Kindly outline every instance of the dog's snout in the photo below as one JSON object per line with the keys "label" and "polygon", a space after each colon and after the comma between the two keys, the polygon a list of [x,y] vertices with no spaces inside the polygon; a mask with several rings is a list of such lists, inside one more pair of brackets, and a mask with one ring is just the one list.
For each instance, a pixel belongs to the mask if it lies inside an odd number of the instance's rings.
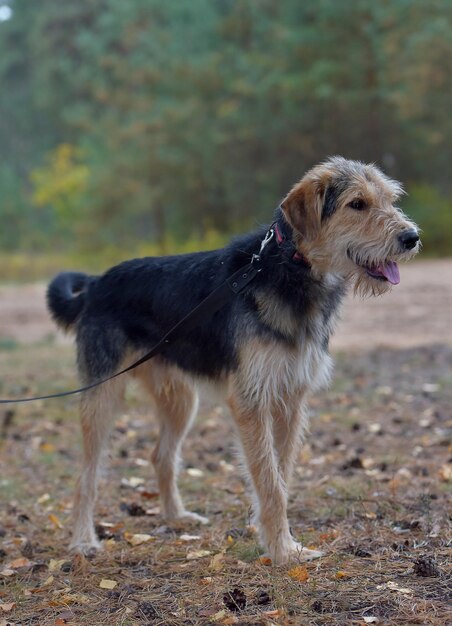
{"label": "dog's snout", "polygon": [[398,239],[402,247],[407,250],[410,250],[414,248],[419,240],[419,236],[418,232],[414,229],[410,229],[402,232],[398,235]]}

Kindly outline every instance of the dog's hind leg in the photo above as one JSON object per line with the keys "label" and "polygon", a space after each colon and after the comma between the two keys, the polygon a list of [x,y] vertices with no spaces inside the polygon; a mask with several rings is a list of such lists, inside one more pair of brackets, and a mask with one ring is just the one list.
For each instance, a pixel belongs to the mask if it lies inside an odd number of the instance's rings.
{"label": "dog's hind leg", "polygon": [[208,519],[198,514],[187,511],[184,507],[177,485],[177,479],[180,451],[184,439],[195,416],[198,408],[198,395],[195,387],[187,380],[177,375],[165,374],[165,367],[155,374],[160,368],[154,364],[141,369],[137,374],[152,397],[155,407],[160,430],[157,444],[152,454],[152,460],[156,472],[160,495],[163,516],[168,519],[188,518],[207,524]]}
{"label": "dog's hind leg", "polygon": [[85,393],[81,401],[81,415],[83,446],[83,463],[81,475],[78,481],[74,505],[74,527],[71,545],[72,550],[86,554],[96,549],[100,545],[95,532],[93,517],[93,513],[97,492],[97,486],[104,456],[110,433],[114,408],[123,390],[124,380],[112,381]]}

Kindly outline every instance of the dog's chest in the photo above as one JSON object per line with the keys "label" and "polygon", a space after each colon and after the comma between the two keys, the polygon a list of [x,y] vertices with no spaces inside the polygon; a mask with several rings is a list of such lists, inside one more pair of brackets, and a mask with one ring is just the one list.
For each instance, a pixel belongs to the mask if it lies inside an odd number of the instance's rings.
{"label": "dog's chest", "polygon": [[300,291],[299,297],[289,297],[268,290],[256,294],[256,301],[260,319],[266,329],[261,340],[253,340],[246,359],[248,363],[247,374],[251,385],[266,396],[273,396],[299,388],[315,390],[328,384],[332,367],[332,362],[328,352],[328,342],[334,328],[343,294],[342,282],[331,274],[325,278],[320,285],[307,285],[305,291]]}

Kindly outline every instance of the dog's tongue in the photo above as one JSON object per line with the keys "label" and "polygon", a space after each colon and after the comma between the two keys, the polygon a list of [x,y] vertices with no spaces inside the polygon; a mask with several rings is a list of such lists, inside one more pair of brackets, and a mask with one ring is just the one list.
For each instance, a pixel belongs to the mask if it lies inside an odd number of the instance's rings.
{"label": "dog's tongue", "polygon": [[374,272],[379,274],[385,277],[391,284],[396,285],[400,283],[400,278],[399,269],[397,263],[393,261],[388,261],[388,262],[380,264],[373,269]]}

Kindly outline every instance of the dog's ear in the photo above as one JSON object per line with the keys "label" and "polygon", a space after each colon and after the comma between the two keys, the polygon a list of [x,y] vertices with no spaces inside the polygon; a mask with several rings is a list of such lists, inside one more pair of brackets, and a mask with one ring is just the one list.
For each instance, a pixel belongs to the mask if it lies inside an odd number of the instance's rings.
{"label": "dog's ear", "polygon": [[326,197],[327,187],[324,181],[316,179],[305,177],[297,184],[293,188],[282,202],[281,207],[286,219],[292,228],[306,241],[313,240],[317,235],[320,229],[321,225],[323,209]]}

